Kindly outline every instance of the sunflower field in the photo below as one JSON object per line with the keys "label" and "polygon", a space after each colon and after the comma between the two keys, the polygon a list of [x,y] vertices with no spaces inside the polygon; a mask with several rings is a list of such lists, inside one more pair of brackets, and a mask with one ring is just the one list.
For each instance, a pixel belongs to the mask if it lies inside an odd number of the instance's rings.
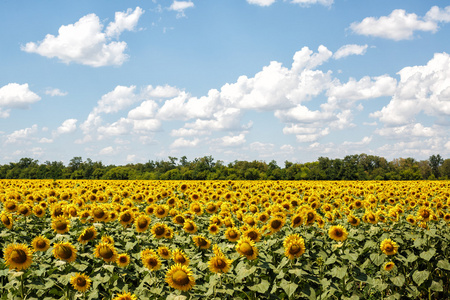
{"label": "sunflower field", "polygon": [[116,300],[151,299],[450,299],[450,181],[116,181],[86,180],[0,180],[0,299],[112,299]]}

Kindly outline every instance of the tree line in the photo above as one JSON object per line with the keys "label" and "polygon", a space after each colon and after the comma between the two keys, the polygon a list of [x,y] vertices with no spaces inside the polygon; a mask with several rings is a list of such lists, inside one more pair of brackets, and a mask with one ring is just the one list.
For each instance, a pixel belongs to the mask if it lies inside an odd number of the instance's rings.
{"label": "tree line", "polygon": [[261,161],[235,161],[227,164],[210,156],[199,157],[189,162],[185,155],[179,159],[170,155],[166,160],[152,161],[123,165],[105,165],[100,161],[84,160],[80,157],[73,157],[67,166],[58,161],[39,163],[39,161],[31,158],[22,158],[17,162],[0,165],[0,179],[91,179],[114,180],[428,180],[441,179],[445,180],[450,178],[450,159],[443,159],[439,154],[430,156],[427,160],[417,160],[413,158],[398,158],[388,161],[382,157],[364,154],[346,155],[343,159],[337,158],[319,157],[317,161],[304,163],[296,163],[285,161],[283,166],[279,166],[275,160],[269,162]]}

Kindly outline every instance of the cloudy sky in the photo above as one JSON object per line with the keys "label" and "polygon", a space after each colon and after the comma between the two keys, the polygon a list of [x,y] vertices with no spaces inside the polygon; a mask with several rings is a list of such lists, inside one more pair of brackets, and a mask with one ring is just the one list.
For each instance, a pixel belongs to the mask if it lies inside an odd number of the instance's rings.
{"label": "cloudy sky", "polygon": [[350,154],[366,153],[388,158],[411,157],[420,160],[435,154],[450,158],[450,19],[449,1],[397,0],[362,1],[358,0],[151,0],[0,1],[0,165],[17,161],[23,157],[68,163],[75,156],[118,165],[185,156],[190,160],[207,155],[226,162],[237,160],[275,160],[282,166],[285,160],[302,163],[316,160],[321,156],[340,158]]}

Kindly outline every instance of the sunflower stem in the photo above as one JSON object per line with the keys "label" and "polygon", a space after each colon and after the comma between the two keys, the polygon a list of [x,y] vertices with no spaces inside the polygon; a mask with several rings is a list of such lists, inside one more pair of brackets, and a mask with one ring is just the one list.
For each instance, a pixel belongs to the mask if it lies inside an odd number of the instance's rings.
{"label": "sunflower stem", "polygon": [[24,294],[25,296],[24,289],[25,273],[25,271],[21,276],[21,298],[22,300],[25,299]]}

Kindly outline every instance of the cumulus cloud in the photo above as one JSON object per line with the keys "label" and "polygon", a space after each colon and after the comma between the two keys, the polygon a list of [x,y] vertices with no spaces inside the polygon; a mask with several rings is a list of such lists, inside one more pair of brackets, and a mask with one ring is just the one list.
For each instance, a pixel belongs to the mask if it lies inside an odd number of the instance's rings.
{"label": "cumulus cloud", "polygon": [[339,59],[352,55],[363,55],[365,54],[368,47],[368,45],[363,45],[349,44],[341,47],[334,53],[333,58],[335,59]]}
{"label": "cumulus cloud", "polygon": [[98,103],[97,107],[94,110],[95,113],[115,113],[129,106],[138,100],[134,92],[135,92],[136,86],[132,86],[128,87],[119,85],[112,91],[102,96]]}
{"label": "cumulus cloud", "polygon": [[38,126],[39,125],[35,124],[30,127],[14,131],[6,137],[6,144],[24,143],[28,143],[35,139],[35,135],[38,131]]}
{"label": "cumulus cloud", "polygon": [[420,17],[413,13],[406,13],[406,11],[402,9],[397,9],[391,12],[390,16],[383,16],[378,18],[374,17],[368,17],[359,22],[355,22],[350,25],[350,29],[357,34],[385,38],[400,41],[398,40],[412,39],[416,31],[430,32],[435,33],[438,29],[438,23],[443,22],[445,23],[450,22],[450,6],[447,6],[444,10],[436,6],[433,6],[424,17]]}
{"label": "cumulus cloud", "polygon": [[77,127],[76,128],[77,119],[66,119],[62,124],[62,125],[57,128],[56,132],[58,135],[70,133],[75,131]]}
{"label": "cumulus cloud", "polygon": [[110,23],[105,31],[103,31],[103,25],[97,15],[93,14],[89,14],[81,18],[73,24],[64,25],[59,28],[57,36],[48,33],[43,40],[38,42],[29,42],[20,49],[29,53],[35,53],[50,58],[57,58],[64,63],[68,64],[73,62],[94,67],[98,67],[112,65],[121,65],[129,58],[124,52],[127,46],[126,42],[112,40],[113,36],[117,38],[124,30],[133,30],[143,12],[142,8],[137,7],[133,12],[129,9],[126,13],[116,12],[115,21]]}
{"label": "cumulus cloud", "polygon": [[170,148],[174,149],[177,148],[188,148],[195,147],[199,144],[200,140],[201,139],[196,138],[192,140],[188,140],[183,138],[177,138],[170,146]]}
{"label": "cumulus cloud", "polygon": [[252,4],[260,6],[269,6],[276,2],[276,0],[248,0],[246,1],[250,4]]}
{"label": "cumulus cloud", "polygon": [[4,118],[9,117],[11,109],[28,109],[30,104],[32,104],[40,100],[42,98],[30,90],[28,84],[10,83],[0,88],[0,117]]}
{"label": "cumulus cloud", "polygon": [[114,148],[112,146],[108,146],[108,147],[103,148],[99,151],[99,155],[111,155],[115,153],[116,152]]}
{"label": "cumulus cloud", "polygon": [[53,97],[56,96],[64,96],[68,95],[68,92],[61,91],[60,89],[55,88],[51,89],[53,88],[49,88],[45,90],[45,94]]}
{"label": "cumulus cloud", "polygon": [[320,4],[326,6],[331,6],[334,2],[334,0],[291,0],[291,3],[294,3],[299,4],[305,6],[307,6],[315,4]]}
{"label": "cumulus cloud", "polygon": [[365,136],[367,137],[363,137],[362,141],[354,142],[347,141],[343,142],[344,147],[345,146],[360,146],[367,145],[372,141],[372,137],[370,136],[371,137]]}
{"label": "cumulus cloud", "polygon": [[420,66],[407,67],[398,72],[400,79],[398,86],[390,102],[379,111],[372,113],[371,116],[377,118],[382,122],[388,125],[405,125],[414,122],[415,116],[422,112],[430,116],[448,118],[450,115],[450,80],[450,70],[448,67],[450,64],[450,55],[446,53],[437,53],[426,65]]}
{"label": "cumulus cloud", "polygon": [[194,7],[194,3],[190,1],[173,1],[173,2],[169,8],[169,10],[176,11],[177,13],[177,18],[184,17],[185,17],[185,13],[184,12],[187,8],[191,8]]}

